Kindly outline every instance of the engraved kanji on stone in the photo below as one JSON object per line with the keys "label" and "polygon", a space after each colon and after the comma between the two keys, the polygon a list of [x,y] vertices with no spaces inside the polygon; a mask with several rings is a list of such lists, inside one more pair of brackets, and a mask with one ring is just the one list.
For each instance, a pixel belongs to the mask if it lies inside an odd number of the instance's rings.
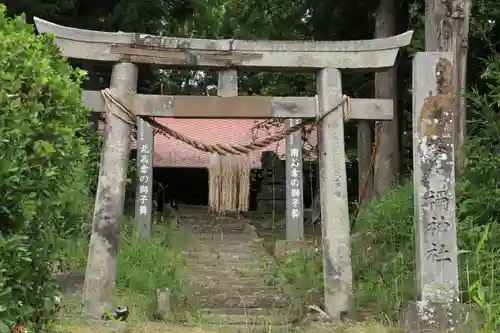
{"label": "engraved kanji on stone", "polygon": [[437,243],[431,243],[431,247],[427,252],[428,256],[427,257],[428,260],[432,260],[434,262],[442,262],[444,261],[451,262],[452,260],[449,255],[450,251],[446,249],[446,245],[444,244],[437,245]]}

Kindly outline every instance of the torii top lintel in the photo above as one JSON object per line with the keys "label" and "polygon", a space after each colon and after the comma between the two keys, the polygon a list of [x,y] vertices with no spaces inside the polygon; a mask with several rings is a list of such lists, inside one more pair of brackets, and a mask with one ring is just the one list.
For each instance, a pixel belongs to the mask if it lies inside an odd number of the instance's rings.
{"label": "torii top lintel", "polygon": [[35,17],[34,21],[38,32],[55,34],[55,40],[66,57],[73,58],[113,62],[124,61],[155,64],[175,68],[235,68],[242,67],[260,69],[272,69],[300,71],[332,67],[340,69],[360,69],[376,71],[385,70],[393,66],[400,48],[409,45],[414,31],[409,31],[393,37],[369,40],[343,41],[275,41],[221,40],[164,37],[145,34],[117,32],[112,33],[66,27]]}

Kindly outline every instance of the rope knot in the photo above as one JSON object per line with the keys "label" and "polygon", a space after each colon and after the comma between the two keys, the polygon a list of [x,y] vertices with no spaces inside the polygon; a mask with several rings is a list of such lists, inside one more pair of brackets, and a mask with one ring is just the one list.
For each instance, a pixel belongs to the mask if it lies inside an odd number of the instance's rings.
{"label": "rope knot", "polygon": [[343,95],[343,102],[342,106],[343,112],[344,121],[346,122],[350,120],[351,112],[351,98],[348,96],[347,95]]}
{"label": "rope knot", "polygon": [[[124,103],[118,96],[120,95],[118,91],[110,88],[107,88],[100,91],[104,99],[106,107],[106,111],[111,113],[121,119],[128,124],[135,125],[135,121],[137,116],[134,113],[133,108],[128,108],[123,105],[131,103]],[[113,105],[117,106],[114,108],[111,106]]]}

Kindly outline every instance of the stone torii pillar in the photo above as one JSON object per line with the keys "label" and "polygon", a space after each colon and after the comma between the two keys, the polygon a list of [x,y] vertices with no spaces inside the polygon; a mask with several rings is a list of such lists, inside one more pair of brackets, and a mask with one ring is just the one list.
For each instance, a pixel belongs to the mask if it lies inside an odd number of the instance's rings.
{"label": "stone torii pillar", "polygon": [[[231,97],[209,96],[167,96],[139,95],[125,92],[135,91],[135,86],[115,85],[119,90],[119,99],[140,116],[188,118],[314,118],[320,113],[328,112],[330,108],[340,101],[342,95],[339,69],[358,69],[376,71],[383,71],[393,66],[400,47],[409,45],[412,35],[411,31],[392,37],[374,40],[333,42],[213,40],[165,37],[133,33],[111,33],[69,28],[34,18],[39,33],[53,33],[56,37],[55,42],[66,57],[101,61],[118,62],[115,83],[121,80],[130,82],[137,79],[137,71],[132,63],[155,64],[172,68],[207,69],[223,70],[241,68],[270,69],[296,72],[306,70],[318,72],[318,98],[304,97],[236,96]],[[339,319],[342,313],[348,310],[352,283],[350,252],[349,219],[347,215],[346,184],[342,111],[337,110],[326,117],[320,126],[319,137],[321,155],[320,162],[320,176],[325,284],[325,310],[332,319]],[[94,316],[100,315],[114,284],[119,233],[118,217],[123,213],[123,198],[126,165],[123,161],[130,151],[119,147],[130,144],[130,125],[115,119],[107,140],[98,191],[100,196],[96,201],[96,211],[85,287],[94,290],[86,292],[86,313]],[[85,91],[84,96],[85,104],[92,109],[101,111],[105,108],[100,92]],[[353,119],[356,112],[366,113],[353,105]],[[110,180],[118,182],[112,188],[109,184]]]}
{"label": "stone torii pillar", "polygon": [[[127,168],[129,160],[132,126],[113,114],[123,112],[117,107],[111,104],[111,109],[106,116],[106,137],[104,141],[104,145],[95,204],[93,227],[90,242],[83,299],[85,313],[92,317],[100,317],[103,313],[105,307],[110,307],[107,303],[113,293],[116,276],[116,263],[118,254],[120,229],[119,220],[123,212]],[[135,92],[137,88],[138,70],[136,65],[126,62],[116,64],[113,68],[111,80],[111,87],[124,94]]]}

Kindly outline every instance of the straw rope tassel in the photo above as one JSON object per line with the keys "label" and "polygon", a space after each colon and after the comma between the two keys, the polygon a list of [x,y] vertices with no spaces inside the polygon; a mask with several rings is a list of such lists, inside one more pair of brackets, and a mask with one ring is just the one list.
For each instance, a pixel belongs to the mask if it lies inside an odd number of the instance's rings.
{"label": "straw rope tassel", "polygon": [[208,167],[209,175],[209,211],[220,213],[229,212],[239,212],[248,211],[249,205],[250,179],[250,160],[248,154],[236,155],[227,155],[211,154]]}
{"label": "straw rope tassel", "polygon": [[209,176],[209,210],[215,212],[218,210],[220,199],[220,189],[221,191],[220,181],[222,172],[221,168],[220,155],[218,154],[211,154],[210,157],[208,166]]}
{"label": "straw rope tassel", "polygon": [[238,212],[245,212],[249,210],[250,181],[250,177],[251,165],[249,155],[240,155],[236,157],[240,160],[239,171],[239,178],[238,176],[239,184],[238,210]]}

